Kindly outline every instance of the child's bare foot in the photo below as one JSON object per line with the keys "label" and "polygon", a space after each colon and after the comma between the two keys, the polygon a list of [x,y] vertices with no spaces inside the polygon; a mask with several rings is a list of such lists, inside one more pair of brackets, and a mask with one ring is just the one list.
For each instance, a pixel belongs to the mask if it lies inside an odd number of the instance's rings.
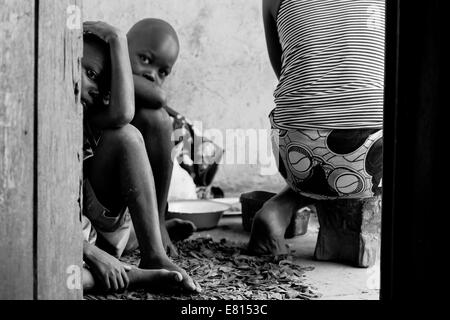
{"label": "child's bare foot", "polygon": [[183,279],[182,273],[175,271],[171,271],[163,269],[156,269],[150,270],[133,267],[128,273],[127,271],[130,282],[130,289],[137,288],[143,288],[147,289],[154,290],[161,288],[166,288],[169,286],[179,286]]}
{"label": "child's bare foot", "polygon": [[202,291],[200,285],[193,280],[183,269],[178,266],[168,258],[157,258],[147,261],[142,258],[140,263],[139,268],[148,270],[157,269],[163,269],[181,274],[182,278],[182,282],[178,282],[178,286],[182,289],[186,290],[190,292],[196,292],[198,293]]}
{"label": "child's bare foot", "polygon": [[84,268],[83,267],[82,274],[82,278],[83,290],[86,292],[88,292],[94,289],[95,287],[95,279],[92,274],[88,269]]}
{"label": "child's bare foot", "polygon": [[290,189],[286,189],[265,203],[261,210],[256,213],[253,223],[248,249],[250,253],[257,255],[278,255],[289,254],[290,250],[285,240],[285,236],[286,230],[290,223],[294,213],[300,208],[309,204],[307,200]]}
{"label": "child's bare foot", "polygon": [[195,232],[197,228],[196,228],[195,224],[190,221],[183,220],[179,219],[172,219],[166,221],[166,227],[171,240],[176,242],[184,240],[188,238]]}
{"label": "child's bare foot", "polygon": [[161,231],[161,235],[164,248],[169,257],[178,257],[178,250],[174,245],[172,241],[180,241],[185,239],[191,236],[196,230],[196,226],[192,222],[178,219],[167,220],[165,225],[160,225]]}
{"label": "child's bare foot", "polygon": [[[164,288],[179,286],[183,279],[182,275],[180,272],[161,269],[149,270],[136,268],[130,266],[130,270],[127,271],[127,275],[129,280],[129,285],[128,289],[147,289],[153,291]],[[90,292],[96,289],[96,281],[91,272],[87,269],[83,268],[83,289],[85,293]]]}

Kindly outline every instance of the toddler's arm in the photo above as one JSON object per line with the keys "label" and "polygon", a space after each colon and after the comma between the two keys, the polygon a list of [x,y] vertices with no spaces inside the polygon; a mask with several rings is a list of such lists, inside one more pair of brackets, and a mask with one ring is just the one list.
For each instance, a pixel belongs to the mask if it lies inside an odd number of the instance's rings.
{"label": "toddler's arm", "polygon": [[138,107],[152,109],[159,109],[165,107],[167,103],[166,93],[160,86],[156,85],[151,81],[142,76],[138,75],[133,75],[136,100],[136,106]]}
{"label": "toddler's arm", "polygon": [[121,127],[131,122],[134,116],[135,110],[134,90],[131,65],[128,50],[128,44],[126,36],[119,30],[103,22],[86,22],[84,25],[86,31],[94,33],[109,44],[111,60],[111,90],[109,106],[101,108],[94,108],[89,115],[90,122],[96,127],[101,129],[106,128],[110,128]]}

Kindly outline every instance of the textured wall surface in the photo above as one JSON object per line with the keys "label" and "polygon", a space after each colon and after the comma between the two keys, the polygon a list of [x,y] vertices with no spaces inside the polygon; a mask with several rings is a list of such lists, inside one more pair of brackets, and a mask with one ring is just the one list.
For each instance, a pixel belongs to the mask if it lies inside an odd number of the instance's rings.
{"label": "textured wall surface", "polygon": [[[180,57],[166,85],[169,95],[169,105],[185,115],[193,121],[202,121],[203,129],[219,129],[224,137],[228,131],[244,138],[245,132],[231,131],[237,129],[270,130],[268,115],[273,106],[273,91],[276,83],[276,79],[270,65],[265,44],[261,10],[261,0],[106,0],[84,0],[84,20],[103,20],[127,30],[136,22],[143,18],[152,17],[164,19],[173,25],[179,34],[181,45]],[[262,164],[234,164],[228,159],[218,174],[215,184],[225,189],[229,195],[259,189],[278,191],[283,185],[283,181],[279,174],[261,174]],[[221,139],[216,135],[214,139],[228,150],[228,158],[234,153],[230,146],[231,140]],[[266,163],[271,147],[265,143],[269,150],[258,162]],[[259,143],[267,139],[258,138]]]}

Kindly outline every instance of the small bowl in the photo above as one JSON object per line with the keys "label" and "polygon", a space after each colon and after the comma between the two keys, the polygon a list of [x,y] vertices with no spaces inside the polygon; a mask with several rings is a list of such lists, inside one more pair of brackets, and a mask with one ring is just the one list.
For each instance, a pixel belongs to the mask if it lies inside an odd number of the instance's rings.
{"label": "small bowl", "polygon": [[169,202],[169,208],[168,210],[169,218],[177,218],[190,221],[194,223],[198,230],[202,230],[211,229],[216,227],[224,212],[230,209],[230,205],[207,200],[180,200],[178,201],[173,201]]}

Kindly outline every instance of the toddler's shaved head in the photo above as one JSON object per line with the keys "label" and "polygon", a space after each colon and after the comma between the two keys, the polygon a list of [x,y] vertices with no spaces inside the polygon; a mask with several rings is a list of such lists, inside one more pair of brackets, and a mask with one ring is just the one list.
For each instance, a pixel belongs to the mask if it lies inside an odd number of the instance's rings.
{"label": "toddler's shaved head", "polygon": [[180,46],[178,37],[174,28],[164,20],[152,18],[148,18],[140,21],[133,26],[127,34],[131,64],[132,64],[133,74],[142,76],[149,80],[155,84],[161,86],[164,82],[167,76],[170,74],[175,63],[178,58]]}
{"label": "toddler's shaved head", "polygon": [[163,20],[154,18],[148,18],[140,21],[133,26],[128,33],[127,37],[131,42],[136,41],[141,41],[145,39],[148,39],[151,35],[158,34],[172,37],[175,42],[179,47],[179,41],[178,36],[174,28],[167,22]]}

